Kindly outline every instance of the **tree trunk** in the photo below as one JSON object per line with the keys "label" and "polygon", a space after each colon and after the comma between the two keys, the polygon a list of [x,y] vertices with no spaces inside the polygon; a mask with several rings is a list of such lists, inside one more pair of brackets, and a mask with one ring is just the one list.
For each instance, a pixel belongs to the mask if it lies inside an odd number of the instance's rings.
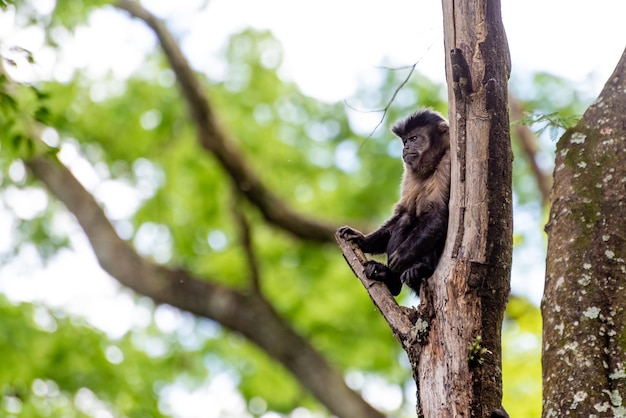
{"label": "tree trunk", "polygon": [[421,417],[476,417],[507,416],[501,408],[502,390],[501,371],[501,325],[510,288],[509,280],[512,250],[512,160],[507,102],[507,84],[510,68],[507,42],[501,20],[499,1],[444,0],[445,48],[449,53],[446,58],[446,71],[449,89],[449,106],[452,160],[452,177],[449,227],[444,254],[434,276],[423,283],[420,293],[421,303],[417,310],[400,307],[383,284],[370,281],[365,276],[362,265],[365,259],[361,251],[337,235],[337,239],[349,264],[360,279],[409,357],[418,389],[417,415]]}
{"label": "tree trunk", "polygon": [[451,129],[452,177],[449,231],[442,262],[422,293],[422,300],[431,300],[435,310],[435,317],[430,323],[428,342],[421,351],[418,375],[419,401],[418,412],[427,417],[489,417],[501,404],[502,391],[501,376],[501,325],[510,287],[509,281],[512,249],[512,155],[510,143],[507,101],[507,85],[510,69],[508,47],[501,19],[500,2],[496,0],[443,0],[444,40],[449,98],[449,116]]}
{"label": "tree trunk", "polygon": [[548,245],[546,283],[542,305],[543,319],[543,416],[626,416],[626,409],[622,400],[626,395],[626,318],[623,311],[626,306],[626,125],[626,50],[615,70],[598,98],[587,110],[578,124],[564,134],[557,145],[553,187],[551,197],[552,205],[548,227]]}

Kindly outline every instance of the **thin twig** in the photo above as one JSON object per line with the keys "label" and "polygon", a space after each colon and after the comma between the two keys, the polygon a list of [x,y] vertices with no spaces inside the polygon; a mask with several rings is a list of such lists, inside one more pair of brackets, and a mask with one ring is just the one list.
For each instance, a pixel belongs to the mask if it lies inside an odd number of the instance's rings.
{"label": "thin twig", "polygon": [[439,37],[437,37],[428,47],[424,53],[425,54],[414,63],[410,65],[399,67],[376,66],[375,68],[385,69],[391,71],[396,71],[410,69],[406,77],[405,77],[394,91],[391,97],[387,103],[382,109],[366,110],[360,110],[354,107],[344,100],[344,105],[351,110],[362,113],[383,113],[379,121],[359,147],[360,150],[376,131],[383,123],[388,111],[402,88],[406,85],[415,71],[417,66],[435,44]]}

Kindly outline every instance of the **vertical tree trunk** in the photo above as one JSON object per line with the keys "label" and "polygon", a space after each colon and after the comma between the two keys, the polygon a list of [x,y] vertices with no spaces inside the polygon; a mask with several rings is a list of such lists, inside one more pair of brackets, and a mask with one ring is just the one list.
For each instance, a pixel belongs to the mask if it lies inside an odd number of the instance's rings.
{"label": "vertical tree trunk", "polygon": [[499,0],[443,0],[447,79],[449,88],[449,112],[452,146],[452,181],[449,230],[444,256],[435,275],[423,289],[422,300],[432,301],[436,316],[430,323],[428,341],[421,351],[418,374],[419,401],[418,413],[428,417],[487,417],[501,405],[501,325],[508,295],[512,245],[512,155],[510,145],[507,88],[510,66],[507,42],[501,20]]}
{"label": "vertical tree trunk", "polygon": [[417,413],[419,417],[505,417],[506,413],[501,409],[502,390],[501,371],[501,326],[510,288],[509,282],[512,250],[512,160],[507,101],[507,85],[510,69],[507,41],[501,21],[499,0],[443,0],[448,90],[452,164],[452,175],[449,228],[444,253],[434,276],[423,283],[420,292],[421,303],[417,310],[399,306],[384,284],[368,280],[363,272],[364,255],[355,245],[336,235],[347,262],[359,278],[408,355],[418,388]]}
{"label": "vertical tree trunk", "polygon": [[615,70],[597,100],[591,105],[577,125],[565,133],[557,145],[554,184],[551,196],[552,206],[547,230],[549,235],[547,261],[546,283],[542,305],[543,319],[543,417],[580,416],[626,416],[626,318],[624,310],[626,306],[626,59],[626,50]]}

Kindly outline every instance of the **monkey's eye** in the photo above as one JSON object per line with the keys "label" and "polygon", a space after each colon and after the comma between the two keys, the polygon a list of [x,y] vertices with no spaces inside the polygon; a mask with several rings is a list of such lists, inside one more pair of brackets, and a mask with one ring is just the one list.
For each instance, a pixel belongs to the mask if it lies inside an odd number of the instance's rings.
{"label": "monkey's eye", "polygon": [[407,141],[412,142],[422,142],[424,139],[425,138],[421,135],[413,135],[408,138]]}

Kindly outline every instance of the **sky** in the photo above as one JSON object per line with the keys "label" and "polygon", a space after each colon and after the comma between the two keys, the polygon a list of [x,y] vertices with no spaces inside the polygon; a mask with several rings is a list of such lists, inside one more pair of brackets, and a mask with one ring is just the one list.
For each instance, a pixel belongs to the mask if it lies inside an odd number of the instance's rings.
{"label": "sky", "polygon": [[[417,70],[435,80],[444,81],[441,2],[432,0],[263,0],[211,0],[207,9],[198,12],[203,0],[147,0],[142,3],[164,19],[177,37],[195,69],[219,78],[224,69],[217,57],[228,36],[247,27],[271,30],[282,44],[285,52],[281,76],[296,82],[304,92],[321,100],[338,101],[349,99],[359,84],[365,84],[374,77],[380,64],[403,66],[418,62]],[[598,94],[626,46],[626,3],[622,0],[597,0],[593,2],[573,0],[502,0],[502,12],[512,58],[512,87],[519,86],[534,72],[547,71],[570,80],[592,97]],[[136,306],[130,293],[123,290],[99,268],[86,239],[68,217],[61,226],[72,230],[72,248],[61,252],[47,267],[39,264],[33,250],[27,250],[11,263],[0,268],[0,291],[19,301],[44,301],[47,305],[85,316],[87,320],[113,337],[122,335],[129,327],[146,320],[146,306]],[[154,47],[155,41],[150,31],[139,22],[131,21],[118,11],[104,10],[90,17],[89,27],[80,28],[74,36],[59,34],[63,47],[60,56],[42,46],[43,36],[37,28],[15,30],[11,13],[0,13],[0,48],[18,45],[33,51],[36,66],[23,66],[13,76],[26,82],[50,78],[69,80],[75,68],[85,68],[96,78],[110,71],[123,79],[141,65],[145,52]],[[541,296],[544,260],[543,239],[539,236],[524,252],[516,255],[517,268],[513,276],[513,290],[531,297],[537,304]],[[81,157],[69,147],[63,156],[92,190],[100,190],[107,207],[112,210],[119,206],[88,168],[81,169]],[[533,214],[516,214],[516,229],[535,224]],[[371,130],[378,121],[378,116],[358,120],[365,132]],[[46,196],[26,196],[29,206],[47,204]],[[54,5],[52,0],[36,0],[37,9],[47,11]],[[12,245],[7,236],[0,236],[0,251]],[[19,165],[12,168],[11,177],[25,175]],[[0,228],[8,230],[11,225],[0,215]],[[98,96],[98,86],[94,84],[93,95]],[[171,327],[170,318],[162,326]],[[7,211],[0,205],[0,213]]]}
{"label": "sky", "polygon": [[[248,27],[271,30],[280,40],[285,50],[285,64],[282,72],[287,78],[295,80],[306,93],[325,100],[343,100],[352,94],[360,80],[365,81],[383,61],[395,67],[419,62],[417,69],[435,80],[444,80],[441,2],[432,0],[317,0],[210,0],[207,8],[197,11],[206,0],[146,0],[142,3],[159,16],[163,17],[177,37],[183,40],[183,48],[196,69],[218,75],[223,67],[215,58],[216,53],[223,45],[228,35]],[[510,47],[513,66],[513,80],[535,71],[548,71],[586,85],[596,92],[611,72],[624,48],[626,33],[623,18],[626,5],[620,0],[599,0],[594,2],[558,0],[502,0],[502,13]],[[0,37],[6,45],[19,44],[35,52],[39,64],[30,78],[35,79],[49,76],[49,68],[54,67],[53,76],[63,79],[71,74],[70,67],[87,67],[97,76],[111,69],[120,76],[126,76],[141,64],[144,55],[136,52],[154,46],[153,35],[140,22],[131,22],[119,11],[105,10],[92,16],[89,29],[79,30],[75,39],[63,38],[64,54],[56,66],[51,51],[40,49],[42,37],[35,28],[25,32],[12,31],[10,15],[0,18]],[[34,0],[40,10],[50,10],[54,0]],[[589,76],[594,76],[595,82],[589,83]],[[120,29],[111,32],[112,26]]]}

